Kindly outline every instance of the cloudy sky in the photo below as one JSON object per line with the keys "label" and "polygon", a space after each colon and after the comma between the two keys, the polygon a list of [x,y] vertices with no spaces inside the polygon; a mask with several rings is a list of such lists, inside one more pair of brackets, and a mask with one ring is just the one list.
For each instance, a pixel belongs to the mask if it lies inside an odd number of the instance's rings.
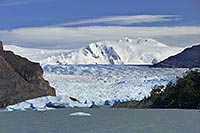
{"label": "cloudy sky", "polygon": [[13,44],[27,47],[42,48],[76,48],[88,45],[91,42],[105,40],[118,40],[124,37],[134,38],[141,37],[150,37],[172,46],[188,46],[196,43],[200,43],[200,0],[0,0],[0,40],[3,40],[7,44]]}

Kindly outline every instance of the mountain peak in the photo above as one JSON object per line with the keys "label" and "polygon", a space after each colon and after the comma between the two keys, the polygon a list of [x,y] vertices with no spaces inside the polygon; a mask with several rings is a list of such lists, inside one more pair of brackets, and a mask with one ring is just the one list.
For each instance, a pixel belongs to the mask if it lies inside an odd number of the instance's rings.
{"label": "mountain peak", "polygon": [[162,43],[161,43],[158,41],[154,39],[150,38],[142,38],[140,37],[136,39],[136,44],[138,44],[142,45],[140,44],[145,45],[157,46],[162,47],[168,47],[168,46]]}
{"label": "mountain peak", "polygon": [[131,39],[127,37],[123,37],[123,38],[118,41],[121,42],[132,42],[132,39]]}
{"label": "mountain peak", "polygon": [[[115,63],[120,64],[118,63],[122,64],[122,62],[119,56],[115,50],[111,47],[107,46],[100,42],[96,42],[98,43],[93,43],[89,44],[89,46],[85,48],[82,49],[82,51],[83,55],[88,57],[89,58],[94,58],[96,59],[95,64],[98,62],[100,62],[96,60],[99,60],[107,62],[106,64],[117,64]],[[92,65],[94,63],[93,61]]]}
{"label": "mountain peak", "polygon": [[151,46],[154,47],[152,46],[158,47],[156,46],[161,47],[168,47],[168,46],[164,44],[159,42],[160,41],[156,41],[155,39],[150,38],[140,37],[133,39],[127,38],[129,37],[125,37],[121,39],[117,42],[121,44],[125,43],[128,43],[132,45],[146,45]]}

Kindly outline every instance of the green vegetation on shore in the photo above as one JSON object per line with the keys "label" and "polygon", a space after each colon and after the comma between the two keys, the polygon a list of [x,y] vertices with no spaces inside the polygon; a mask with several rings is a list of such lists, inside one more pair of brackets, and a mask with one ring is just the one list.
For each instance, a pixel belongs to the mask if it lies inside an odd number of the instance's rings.
{"label": "green vegetation on shore", "polygon": [[170,82],[169,85],[168,83],[165,89],[163,89],[163,86],[158,86],[154,88],[151,92],[151,96],[147,99],[153,101],[153,105],[152,103],[151,107],[168,108],[199,108],[200,104],[200,72],[196,70],[192,70],[187,72],[186,72],[185,76],[181,77],[183,78],[178,78],[176,82],[174,83]]}
{"label": "green vegetation on shore", "polygon": [[119,107],[132,108],[176,108],[191,109],[195,109],[200,108],[200,71],[196,70],[192,70],[187,72],[186,72],[184,76],[182,78],[178,78],[175,83],[171,82],[166,85],[166,87],[164,86],[160,86],[156,85],[152,90],[149,97],[144,99],[140,101],[131,101],[119,103],[114,104],[112,107],[121,108]]}

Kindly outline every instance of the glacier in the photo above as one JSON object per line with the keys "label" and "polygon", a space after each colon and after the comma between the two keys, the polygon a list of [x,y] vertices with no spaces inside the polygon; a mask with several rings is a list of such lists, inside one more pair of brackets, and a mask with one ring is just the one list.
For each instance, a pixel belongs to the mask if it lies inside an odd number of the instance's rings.
{"label": "glacier", "polygon": [[[175,68],[152,68],[148,66],[121,65],[74,65],[61,64],[57,65],[47,65],[43,66],[44,72],[45,70],[44,78],[48,80],[51,86],[55,88],[57,96],[53,97],[50,96],[33,99],[14,105],[8,106],[6,110],[22,110],[31,109],[40,111],[44,110],[48,110],[53,109],[47,105],[50,103],[52,103],[58,106],[71,107],[88,107],[94,104],[99,105],[111,105],[117,102],[129,101],[134,100],[140,100],[144,98],[144,97],[148,97],[151,90],[155,85],[165,85],[169,82],[174,82],[176,79],[176,77],[180,77],[189,69]],[[80,101],[80,103],[72,100],[68,97],[73,97]]]}
{"label": "glacier", "polygon": [[119,65],[71,65],[62,64],[58,65],[47,65],[42,68],[46,71],[44,76],[50,83],[50,85],[56,88],[57,95],[65,96],[70,97],[70,96],[74,97],[80,101],[85,104],[90,103],[99,105],[112,104],[116,102],[121,101],[140,100],[148,96],[152,88],[156,85],[165,85],[169,82],[172,82],[176,80],[176,77],[181,77],[187,69],[173,68],[152,68],[148,66]]}
{"label": "glacier", "polygon": [[[44,78],[49,81],[50,85],[56,89],[56,97],[49,96],[32,99],[13,105],[8,106],[5,110],[8,111],[16,111],[20,110],[23,111],[30,109],[40,111],[51,110],[56,108],[69,107],[88,107],[94,104],[99,105],[111,105],[118,102],[143,99],[144,97],[148,97],[151,90],[155,85],[165,85],[169,82],[175,82],[176,77],[180,77],[189,69],[173,68],[153,68],[148,66],[147,64],[152,64],[179,52],[184,48],[170,47],[155,40],[147,38],[140,38],[134,39],[124,38],[116,41],[102,41],[89,44],[87,47],[71,50],[61,49],[63,50],[50,50],[27,48],[11,45],[7,45],[3,48],[6,50],[11,50],[16,54],[23,56],[34,62],[39,62],[44,71]],[[81,102],[72,101],[69,97],[75,98]]]}

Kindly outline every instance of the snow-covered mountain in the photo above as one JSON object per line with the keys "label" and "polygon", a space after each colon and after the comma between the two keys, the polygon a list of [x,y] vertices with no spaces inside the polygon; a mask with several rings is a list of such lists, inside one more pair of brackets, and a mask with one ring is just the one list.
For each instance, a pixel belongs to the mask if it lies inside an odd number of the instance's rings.
{"label": "snow-covered mountain", "polygon": [[183,49],[181,48],[173,47],[169,47],[166,45],[156,41],[156,40],[146,38],[131,39],[127,38],[123,38],[123,39],[116,41],[104,41],[92,43],[87,47],[76,50],[71,51],[62,53],[59,55],[54,56],[50,56],[45,62],[53,63],[60,62],[66,64],[153,64],[166,58],[172,55],[174,55],[178,53]]}
{"label": "snow-covered mountain", "polygon": [[176,54],[183,50],[183,48],[174,47],[170,47],[153,39],[147,38],[128,39],[127,37],[116,41],[102,41],[89,44],[88,46],[83,48],[71,50],[42,50],[22,48],[16,46],[8,45],[5,48],[5,49],[14,51],[15,53],[26,57],[33,61],[35,61],[39,62],[43,64],[55,64],[59,63],[66,64],[153,64],[163,60],[168,57]]}
{"label": "snow-covered mountain", "polygon": [[73,50],[69,52],[64,52],[60,54],[53,56],[48,57],[47,59],[42,62],[48,62],[52,64],[57,63],[55,62],[60,62],[64,64],[121,64],[123,63],[119,56],[113,48],[113,47],[108,46],[104,44],[100,44],[92,43],[90,45],[84,48],[79,49],[77,50]]}

